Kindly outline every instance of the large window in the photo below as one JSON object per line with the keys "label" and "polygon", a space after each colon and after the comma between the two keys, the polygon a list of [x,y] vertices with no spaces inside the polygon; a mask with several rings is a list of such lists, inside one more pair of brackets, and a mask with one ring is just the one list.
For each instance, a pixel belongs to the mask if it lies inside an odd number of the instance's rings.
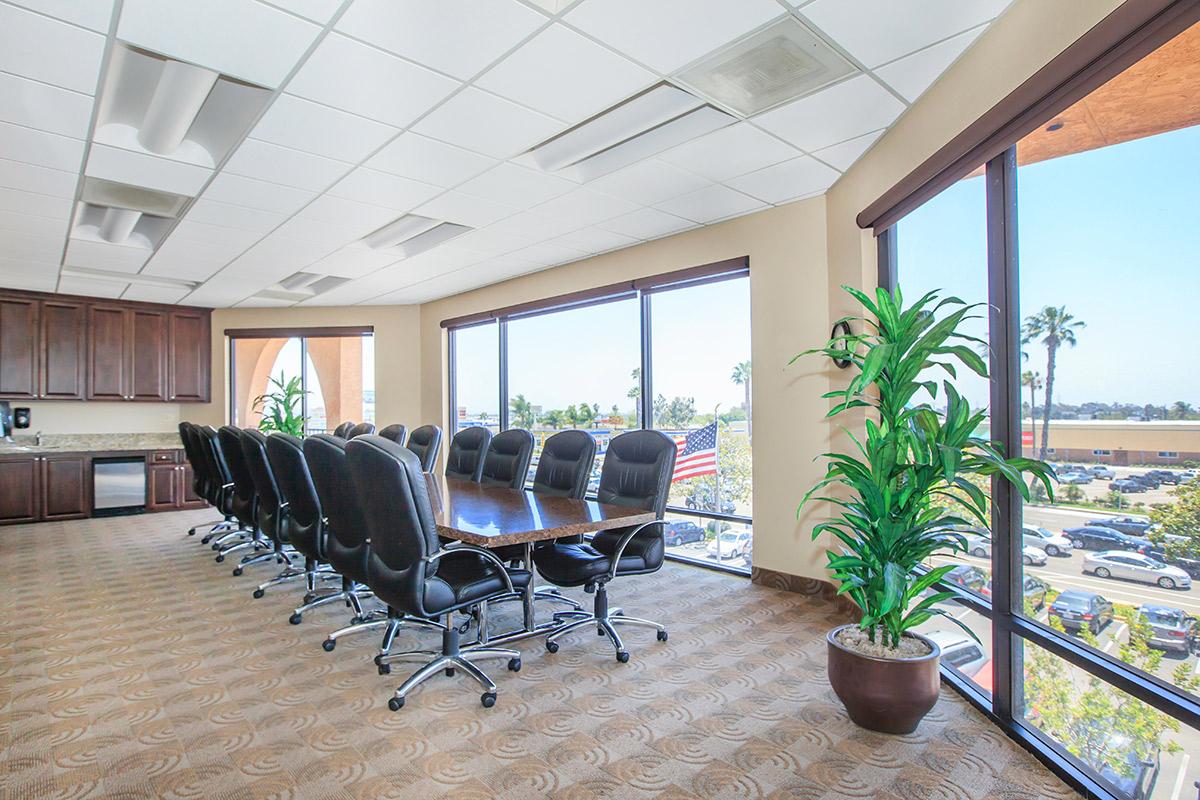
{"label": "large window", "polygon": [[751,391],[749,281],[743,261],[714,274],[640,286],[617,287],[609,294],[547,307],[498,312],[497,319],[451,327],[452,378],[451,392],[454,429],[472,425],[528,428],[535,436],[535,453],[528,478],[531,483],[543,442],[558,430],[583,429],[597,439],[597,458],[589,489],[596,490],[609,440],[622,432],[645,427],[661,430],[678,442],[679,463],[669,495],[665,536],[669,555],[747,573],[752,559]]}
{"label": "large window", "polygon": [[[1193,55],[1200,42],[1198,24],[1039,127],[974,175],[965,177],[884,232],[885,275],[894,273],[907,298],[934,289],[991,305],[987,324],[971,332],[990,341],[991,382],[960,376],[954,383],[977,407],[988,407],[994,440],[1052,463],[1058,475],[1053,500],[1037,486],[1028,504],[1001,482],[994,483],[991,524],[968,532],[971,549],[950,574],[962,600],[947,609],[983,639],[989,663],[972,674],[947,663],[959,686],[1036,749],[1074,771],[1097,794],[1126,799],[1191,797],[1200,778],[1200,587],[1200,480],[1200,379],[1192,346],[1170,332],[1186,331],[1200,283],[1195,266],[1195,216],[1200,204],[1200,115],[1191,99],[1200,96],[1200,78]],[[950,641],[955,626],[933,620],[925,628]]]}
{"label": "large window", "polygon": [[265,395],[279,393],[294,380],[300,393],[298,408],[305,420],[305,433],[329,432],[343,421],[375,422],[374,343],[371,333],[271,336],[269,331],[243,331],[230,331],[230,417],[232,424],[244,427],[256,427],[262,418],[263,404],[259,399]]}

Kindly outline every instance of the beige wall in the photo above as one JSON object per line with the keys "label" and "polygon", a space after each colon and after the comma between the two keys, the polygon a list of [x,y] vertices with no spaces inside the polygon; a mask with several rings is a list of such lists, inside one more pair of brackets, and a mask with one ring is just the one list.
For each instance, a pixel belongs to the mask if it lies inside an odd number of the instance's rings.
{"label": "beige wall", "polygon": [[107,433],[152,433],[175,432],[182,415],[188,413],[188,405],[171,403],[48,401],[15,401],[10,401],[14,407],[30,407],[32,416],[30,430],[16,433],[31,434],[39,430],[48,434]]}

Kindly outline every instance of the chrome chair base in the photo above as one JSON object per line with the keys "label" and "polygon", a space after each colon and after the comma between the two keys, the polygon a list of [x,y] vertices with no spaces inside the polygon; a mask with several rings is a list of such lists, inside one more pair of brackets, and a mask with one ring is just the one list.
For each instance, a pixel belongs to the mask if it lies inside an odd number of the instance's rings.
{"label": "chrome chair base", "polygon": [[209,527],[209,531],[200,539],[202,543],[207,544],[216,535],[236,526],[236,522],[231,519],[222,519],[220,520],[211,520],[194,526],[188,530],[188,536],[194,536],[198,530],[207,526]]}
{"label": "chrome chair base", "polygon": [[546,639],[546,650],[552,654],[559,650],[559,639],[572,632],[590,626],[595,626],[598,635],[607,636],[614,646],[618,662],[625,663],[629,661],[630,655],[616,629],[617,625],[627,625],[654,628],[658,641],[667,641],[668,635],[665,627],[658,623],[644,619],[626,616],[621,608],[609,609],[606,589],[603,583],[597,587],[593,612],[571,610],[554,612],[555,621],[570,620],[549,634]]}
{"label": "chrome chair base", "polygon": [[306,561],[304,568],[294,567],[289,560],[287,567],[273,578],[259,585],[253,593],[254,598],[258,599],[264,596],[265,590],[273,586],[288,582],[300,577],[305,577],[307,589],[306,600],[316,592],[316,579],[340,579],[340,575],[332,572],[328,567],[320,568],[316,567],[310,562]]}

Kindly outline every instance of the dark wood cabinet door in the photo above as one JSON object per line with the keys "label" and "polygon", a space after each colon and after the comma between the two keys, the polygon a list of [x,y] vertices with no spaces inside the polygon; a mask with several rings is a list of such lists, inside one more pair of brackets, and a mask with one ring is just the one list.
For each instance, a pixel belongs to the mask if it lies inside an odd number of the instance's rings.
{"label": "dark wood cabinet door", "polygon": [[206,501],[195,492],[194,487],[194,471],[190,464],[186,463],[180,466],[180,472],[182,484],[181,498],[182,496],[181,506],[188,508],[199,508],[205,505]]}
{"label": "dark wood cabinet door", "polygon": [[87,398],[95,400],[126,400],[129,394],[130,352],[129,343],[131,335],[127,309],[118,306],[90,305],[88,316],[88,383]]}
{"label": "dark wood cabinet door", "polygon": [[175,464],[152,465],[148,471],[147,509],[151,511],[167,510],[179,507],[181,502],[179,477],[180,471]]}
{"label": "dark wood cabinet door", "polygon": [[74,519],[88,517],[90,508],[87,487],[88,459],[83,456],[47,456],[41,458],[41,518],[46,520]]}
{"label": "dark wood cabinet door", "polygon": [[209,315],[197,312],[181,311],[170,313],[169,348],[169,400],[180,402],[208,402],[210,398],[210,372],[211,356],[210,319]]}
{"label": "dark wood cabinet door", "polygon": [[167,365],[168,361],[168,314],[164,312],[134,309],[129,312],[131,319],[131,376],[127,397],[136,400],[166,401],[168,397]]}
{"label": "dark wood cabinet door", "polygon": [[81,303],[61,301],[44,301],[41,306],[40,321],[41,356],[40,375],[40,397],[48,399],[83,399],[85,392],[85,360],[86,306]]}
{"label": "dark wood cabinet door", "polygon": [[38,323],[39,301],[25,298],[0,296],[0,398],[11,399],[31,399],[37,397],[38,351]]}
{"label": "dark wood cabinet door", "polygon": [[38,518],[40,477],[39,464],[36,458],[32,457],[8,457],[0,458],[0,524],[32,522]]}

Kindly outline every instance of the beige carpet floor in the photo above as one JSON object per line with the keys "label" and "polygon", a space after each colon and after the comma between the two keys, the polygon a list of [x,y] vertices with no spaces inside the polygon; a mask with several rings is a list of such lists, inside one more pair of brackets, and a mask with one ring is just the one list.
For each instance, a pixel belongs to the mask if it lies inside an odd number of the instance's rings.
{"label": "beige carpet floor", "polygon": [[[823,600],[752,585],[743,579],[673,564],[654,576],[617,580],[611,593],[629,613],[656,618],[670,626],[670,642],[657,643],[651,631],[629,629],[630,664],[618,664],[609,646],[590,631],[571,637],[554,656],[537,640],[521,643],[525,667],[515,675],[495,661],[487,667],[500,688],[495,708],[481,708],[476,685],[463,677],[437,677],[412,695],[401,712],[389,712],[385,702],[406,671],[380,677],[371,661],[377,642],[372,635],[344,641],[330,654],[319,643],[350,613],[340,606],[316,610],[297,627],[285,621],[303,588],[286,586],[254,601],[250,590],[276,568],[257,566],[238,579],[184,530],[210,513],[177,513],[0,528],[0,799],[45,798],[535,798],[997,798],[1071,797],[1074,793],[948,689],[916,733],[898,738],[870,733],[851,725],[826,682],[823,633],[835,621]],[[402,636],[399,647],[435,644],[428,632]]]}

